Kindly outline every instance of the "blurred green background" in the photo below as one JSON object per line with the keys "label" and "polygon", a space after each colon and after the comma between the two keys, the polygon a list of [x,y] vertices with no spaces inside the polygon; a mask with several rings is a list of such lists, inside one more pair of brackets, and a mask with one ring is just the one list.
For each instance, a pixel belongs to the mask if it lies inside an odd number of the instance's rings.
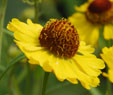
{"label": "blurred green background", "polygon": [[[0,82],[0,95],[39,95],[40,90],[41,86],[41,82],[43,78],[44,72],[41,67],[40,67],[36,65],[31,65],[27,63],[27,59],[24,59],[12,67]],[[70,16],[75,12],[74,7],[75,5],[79,5],[87,1],[85,0],[42,0],[42,1],[39,5],[39,10],[38,14],[39,16],[38,21],[34,21],[43,25],[51,18],[55,18],[59,19],[63,17],[66,18]],[[74,85],[66,81],[62,82],[59,82],[54,75],[54,74],[51,73],[49,77],[49,80],[47,86],[46,94],[49,95],[91,95],[88,90],[84,89],[80,84]],[[34,6],[32,5],[30,5],[25,2],[27,0],[8,0],[7,8],[6,12],[4,29],[10,20],[11,21],[12,18],[17,18],[21,20],[22,21],[26,21],[27,18],[31,18],[33,21],[34,17]],[[13,37],[10,36],[4,33],[3,48],[2,55],[3,53],[2,60],[2,64],[0,64],[0,74],[6,68],[10,60],[12,59],[20,53],[19,49],[18,49],[13,41]],[[99,88],[104,94],[105,85],[104,80],[102,80],[101,85]],[[1,1],[3,0],[0,0],[0,5],[1,3]]]}

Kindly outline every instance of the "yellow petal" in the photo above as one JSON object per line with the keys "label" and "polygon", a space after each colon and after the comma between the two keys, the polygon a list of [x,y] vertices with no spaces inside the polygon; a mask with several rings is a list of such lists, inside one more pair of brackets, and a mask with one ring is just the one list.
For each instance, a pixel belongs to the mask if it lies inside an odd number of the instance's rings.
{"label": "yellow petal", "polygon": [[108,77],[108,74],[104,72],[101,74],[105,77]]}
{"label": "yellow petal", "polygon": [[72,65],[69,60],[61,59],[60,59],[53,57],[53,58],[49,60],[49,63],[53,69],[53,71],[58,79],[61,81],[65,80],[66,79],[75,84],[79,82],[76,80],[76,73],[74,73]]}
{"label": "yellow petal", "polygon": [[20,47],[23,47],[23,49],[29,52],[31,51],[35,51],[43,49],[43,47],[39,46],[35,46],[31,45],[28,43],[20,42],[15,40],[16,44]]}
{"label": "yellow petal", "polygon": [[27,61],[31,64],[38,65],[39,65],[39,62],[31,58]]}
{"label": "yellow petal", "polygon": [[[82,81],[81,82],[82,86],[87,89],[90,90],[92,85],[92,87],[97,87],[98,86],[100,82],[99,78],[95,77],[91,80],[93,81],[90,83],[89,84]],[[90,85],[91,83],[91,87]]]}
{"label": "yellow petal", "polygon": [[81,12],[86,12],[89,5],[88,1],[87,3],[85,3],[78,7],[79,6],[75,6],[75,10]]}
{"label": "yellow petal", "polygon": [[109,25],[105,25],[104,28],[104,38],[107,40],[113,39],[113,25],[111,24],[107,24]]}
{"label": "yellow petal", "polygon": [[102,49],[103,54],[102,52],[101,56],[102,58],[106,63],[108,67],[108,74],[104,74],[105,77],[108,77],[111,82],[113,82],[113,46],[109,48],[105,47]]}
{"label": "yellow petal", "polygon": [[79,6],[75,6],[75,10],[79,12],[86,12],[88,8],[88,7],[93,0],[87,0],[89,1],[85,3],[78,7]]}
{"label": "yellow petal", "polygon": [[109,69],[108,72],[108,76],[109,80],[113,83],[113,69]]}
{"label": "yellow petal", "polygon": [[83,41],[80,41],[80,45],[78,51],[79,53],[84,54],[89,54],[94,52],[94,48],[91,47],[91,45],[85,45],[87,44]]}
{"label": "yellow petal", "polygon": [[84,72],[90,76],[97,76],[102,72],[98,69],[103,69],[105,67],[104,62],[100,59],[96,58],[96,56],[95,56],[91,54],[89,55],[76,55],[74,58],[74,60],[75,58],[78,64],[78,66],[80,66]]}
{"label": "yellow petal", "polygon": [[80,81],[85,88],[90,89],[90,86],[95,87],[99,84],[100,81],[99,81],[98,77],[101,73],[100,69],[103,69],[105,67],[104,62],[100,59],[96,58],[96,56],[92,55],[75,55],[77,56],[73,57],[73,60],[77,63],[75,64],[76,68],[77,79],[80,80]]}
{"label": "yellow petal", "polygon": [[87,20],[86,16],[84,15],[86,14],[78,13],[74,13],[70,18],[69,16],[69,21],[75,26],[79,34],[80,40],[84,41],[88,44],[94,45],[97,44],[99,37],[99,28],[100,26],[93,24]]}
{"label": "yellow petal", "polygon": [[[43,47],[36,47],[32,45],[28,45],[30,44],[28,43],[29,44],[17,41],[15,41],[16,43],[19,47],[30,60],[33,55],[34,57],[35,52],[37,55],[37,52],[43,50]],[[40,60],[41,60],[41,59],[40,58]],[[43,59],[42,58],[42,60],[43,60]],[[38,64],[38,63],[37,62],[37,64]]]}
{"label": "yellow petal", "polygon": [[113,62],[113,46],[109,48],[106,47],[102,49],[103,54],[102,52],[101,56],[106,63],[108,67],[113,69],[113,64],[112,66]]}
{"label": "yellow petal", "polygon": [[14,18],[15,19],[11,19],[13,20],[8,24],[7,29],[13,32],[14,32],[14,36],[16,40],[18,40],[22,42],[28,43],[34,45],[38,45],[39,44],[39,40],[38,39],[41,31],[43,27],[41,25],[37,24],[33,24],[31,20],[29,19],[27,20],[27,24],[20,21],[18,19]]}

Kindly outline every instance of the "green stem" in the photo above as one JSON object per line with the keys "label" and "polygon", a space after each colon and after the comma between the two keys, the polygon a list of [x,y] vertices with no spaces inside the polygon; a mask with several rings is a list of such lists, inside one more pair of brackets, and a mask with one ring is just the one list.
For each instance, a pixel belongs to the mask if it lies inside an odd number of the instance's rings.
{"label": "green stem", "polygon": [[13,87],[12,88],[12,93],[14,93],[10,95],[22,95],[21,91],[19,87],[19,84],[18,84],[16,76],[13,75],[12,78],[12,83]]}
{"label": "green stem", "polygon": [[27,77],[26,82],[26,95],[30,95],[31,91],[30,93],[31,90],[30,89],[31,86],[30,85],[30,64],[28,63],[26,63],[27,67],[27,75],[26,79]]}
{"label": "green stem", "polygon": [[4,21],[5,15],[7,4],[7,0],[2,0],[0,13],[0,64],[2,62],[1,59],[2,60],[1,56],[2,58],[2,43],[3,37],[3,33],[4,29],[3,31]]}
{"label": "green stem", "polygon": [[112,45],[112,40],[108,40],[107,43],[108,41],[108,47],[111,47]]}
{"label": "green stem", "polygon": [[8,84],[9,88],[8,86],[8,91],[9,95],[12,95],[13,94],[12,87],[12,80],[14,75],[13,75],[16,68],[15,69],[16,65],[13,65],[12,68],[11,73],[10,71],[8,82],[9,80]]}
{"label": "green stem", "polygon": [[38,0],[34,0],[34,9],[35,13],[34,22],[37,22],[38,20]]}
{"label": "green stem", "polygon": [[109,80],[108,78],[107,81],[107,86],[106,95],[112,95],[112,85]]}
{"label": "green stem", "polygon": [[14,33],[9,31],[6,29],[4,29],[4,33],[8,34],[9,36],[14,37]]}
{"label": "green stem", "polygon": [[[112,95],[112,85],[108,78],[107,79],[107,83],[106,94],[104,95]],[[108,73],[108,69],[110,68],[106,68],[106,69]]]}
{"label": "green stem", "polygon": [[20,60],[26,57],[24,55],[23,53],[19,55],[13,59],[8,63],[9,65],[7,67],[2,73],[0,77],[0,81],[1,80],[10,68]]}
{"label": "green stem", "polygon": [[49,75],[49,73],[47,72],[45,72],[44,78],[42,86],[41,95],[45,95],[46,88]]}
{"label": "green stem", "polygon": [[[107,84],[106,95],[112,95],[112,85],[110,81],[109,82],[109,78],[107,78]],[[108,43],[108,47],[111,47],[112,45],[112,40],[109,40]],[[108,72],[109,68],[107,66],[106,70],[108,74]]]}

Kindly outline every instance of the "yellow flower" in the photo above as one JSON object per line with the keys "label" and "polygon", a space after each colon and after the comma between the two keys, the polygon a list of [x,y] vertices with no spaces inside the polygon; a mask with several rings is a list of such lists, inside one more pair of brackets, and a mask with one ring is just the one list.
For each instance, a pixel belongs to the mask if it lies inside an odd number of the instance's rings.
{"label": "yellow flower", "polygon": [[99,35],[99,31],[102,27],[104,32],[104,34],[103,32],[104,37],[106,40],[113,39],[113,24],[112,26],[113,18],[113,0],[90,0],[86,3],[85,3],[79,7],[76,6],[75,9],[77,12],[73,14],[73,15],[69,17],[69,21],[73,24],[75,25],[75,26],[78,30],[79,36],[80,34],[80,39],[86,41],[86,43],[93,45],[97,44],[98,43]]}
{"label": "yellow flower", "polygon": [[109,48],[105,47],[102,49],[103,54],[102,52],[101,56],[106,63],[108,67],[108,74],[104,73],[104,76],[108,77],[111,82],[113,83],[113,46]]}
{"label": "yellow flower", "polygon": [[90,45],[86,45],[85,42],[81,41],[80,43],[79,38],[79,37],[77,32],[73,25],[65,19],[58,20],[56,19],[52,19],[49,21],[47,23],[44,27],[39,24],[35,24],[29,19],[27,20],[27,24],[22,22],[17,19],[14,18],[8,25],[7,27],[9,30],[14,32],[15,41],[16,43],[19,47],[25,54],[29,60],[29,63],[32,64],[37,64],[41,66],[46,72],[53,72],[56,76],[58,80],[63,81],[66,79],[72,83],[77,85],[78,81],[79,80],[84,87],[88,89],[92,86],[92,87],[96,87],[99,83],[100,82],[98,77],[101,73],[101,70],[99,69],[103,69],[105,67],[104,62],[100,59],[98,59],[95,55],[91,54],[94,52],[94,47],[93,49]]}

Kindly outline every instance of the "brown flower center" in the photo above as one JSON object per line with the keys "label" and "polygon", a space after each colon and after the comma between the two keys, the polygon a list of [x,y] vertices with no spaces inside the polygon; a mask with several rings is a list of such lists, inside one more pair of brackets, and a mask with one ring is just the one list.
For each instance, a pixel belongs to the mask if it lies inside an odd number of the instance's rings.
{"label": "brown flower center", "polygon": [[113,21],[113,3],[108,0],[94,0],[89,6],[86,12],[86,16],[89,21],[93,23],[101,24],[105,24],[111,22],[112,19]]}
{"label": "brown flower center", "polygon": [[89,6],[89,8],[88,8],[90,12],[95,13],[101,13],[106,11],[110,9],[111,7],[111,2],[108,0],[94,0]]}
{"label": "brown flower center", "polygon": [[42,46],[48,49],[53,53],[58,56],[69,58],[73,57],[77,51],[79,46],[79,37],[77,32],[73,25],[65,19],[58,20],[52,19],[51,20],[47,22],[47,23],[42,30],[39,38],[41,46]]}

